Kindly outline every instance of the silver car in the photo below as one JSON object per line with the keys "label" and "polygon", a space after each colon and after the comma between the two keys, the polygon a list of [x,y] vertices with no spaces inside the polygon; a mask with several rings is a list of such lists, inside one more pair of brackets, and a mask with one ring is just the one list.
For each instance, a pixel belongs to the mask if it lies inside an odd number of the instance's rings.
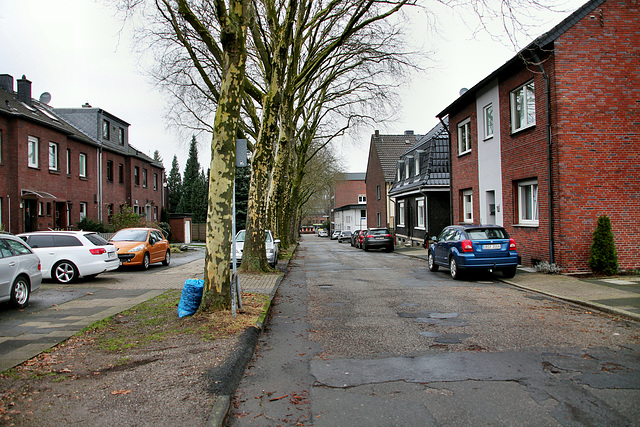
{"label": "silver car", "polygon": [[[272,268],[276,267],[278,260],[278,245],[281,241],[278,239],[274,239],[271,231],[266,229],[265,234],[265,244],[267,259],[269,264]],[[236,263],[240,264],[242,260],[243,249],[245,238],[246,230],[239,230],[236,235]],[[230,255],[233,257],[233,254]]]}
{"label": "silver car", "polygon": [[15,308],[24,308],[28,303],[31,293],[35,291],[40,287],[42,280],[41,264],[38,256],[19,238],[10,234],[0,233],[0,302],[4,302],[8,301]]}

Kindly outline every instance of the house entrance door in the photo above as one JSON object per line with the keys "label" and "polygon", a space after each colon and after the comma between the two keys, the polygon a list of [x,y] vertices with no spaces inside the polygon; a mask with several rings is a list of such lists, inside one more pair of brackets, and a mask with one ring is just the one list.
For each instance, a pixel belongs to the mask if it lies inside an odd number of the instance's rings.
{"label": "house entrance door", "polygon": [[27,232],[35,231],[38,229],[37,224],[37,201],[30,199],[23,199],[24,213],[24,231]]}
{"label": "house entrance door", "polygon": [[67,220],[66,207],[66,203],[62,202],[55,202],[55,219],[54,226],[55,224],[55,229],[59,230],[63,230],[67,228]]}

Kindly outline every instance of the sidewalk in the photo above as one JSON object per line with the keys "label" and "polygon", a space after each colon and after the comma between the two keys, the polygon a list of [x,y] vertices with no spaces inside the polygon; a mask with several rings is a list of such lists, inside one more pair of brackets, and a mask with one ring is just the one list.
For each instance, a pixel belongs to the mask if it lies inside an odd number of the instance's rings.
{"label": "sidewalk", "polygon": [[[495,275],[497,279],[514,286],[606,312],[635,320],[640,322],[640,276],[636,275],[611,277],[607,278],[580,278],[559,274],[545,274],[536,272],[531,268],[519,267],[515,278],[503,279],[500,274]],[[406,247],[396,246],[395,252],[405,255],[427,260],[427,250],[420,247]]]}

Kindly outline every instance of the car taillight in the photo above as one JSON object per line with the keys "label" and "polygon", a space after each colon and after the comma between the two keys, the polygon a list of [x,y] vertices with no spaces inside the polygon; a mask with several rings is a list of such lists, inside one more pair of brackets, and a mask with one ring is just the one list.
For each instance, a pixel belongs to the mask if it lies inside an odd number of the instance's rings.
{"label": "car taillight", "polygon": [[467,240],[462,241],[462,251],[465,252],[473,252],[473,246],[472,241],[467,239]]}
{"label": "car taillight", "polygon": [[38,266],[38,270],[41,270],[41,263],[39,262]]}
{"label": "car taillight", "polygon": [[516,250],[516,243],[514,238],[510,238],[509,241],[509,249],[512,250]]}
{"label": "car taillight", "polygon": [[90,253],[94,255],[101,255],[105,253],[106,253],[106,249],[102,248],[96,248],[94,249],[90,249]]}
{"label": "car taillight", "polygon": [[373,235],[369,235],[371,234],[365,236],[368,238],[373,238]]}

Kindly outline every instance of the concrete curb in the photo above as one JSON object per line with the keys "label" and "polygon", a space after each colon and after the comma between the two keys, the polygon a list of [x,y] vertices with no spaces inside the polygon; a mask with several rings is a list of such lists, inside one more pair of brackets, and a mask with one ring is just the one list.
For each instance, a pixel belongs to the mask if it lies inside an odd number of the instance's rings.
{"label": "concrete curb", "polygon": [[[231,403],[238,385],[229,390],[229,394],[217,395],[207,421],[204,427],[222,427],[231,407]],[[267,317],[277,290],[287,273],[290,259],[287,261],[284,273],[278,278],[260,315],[255,326],[258,331],[256,338],[261,334],[264,328]],[[257,340],[252,344],[245,340],[241,342],[239,348],[235,349],[234,353],[246,353],[248,357],[244,358],[236,358],[236,363],[233,369],[238,376],[244,372],[255,351],[257,344]],[[292,257],[298,248],[297,244],[292,253]]]}

